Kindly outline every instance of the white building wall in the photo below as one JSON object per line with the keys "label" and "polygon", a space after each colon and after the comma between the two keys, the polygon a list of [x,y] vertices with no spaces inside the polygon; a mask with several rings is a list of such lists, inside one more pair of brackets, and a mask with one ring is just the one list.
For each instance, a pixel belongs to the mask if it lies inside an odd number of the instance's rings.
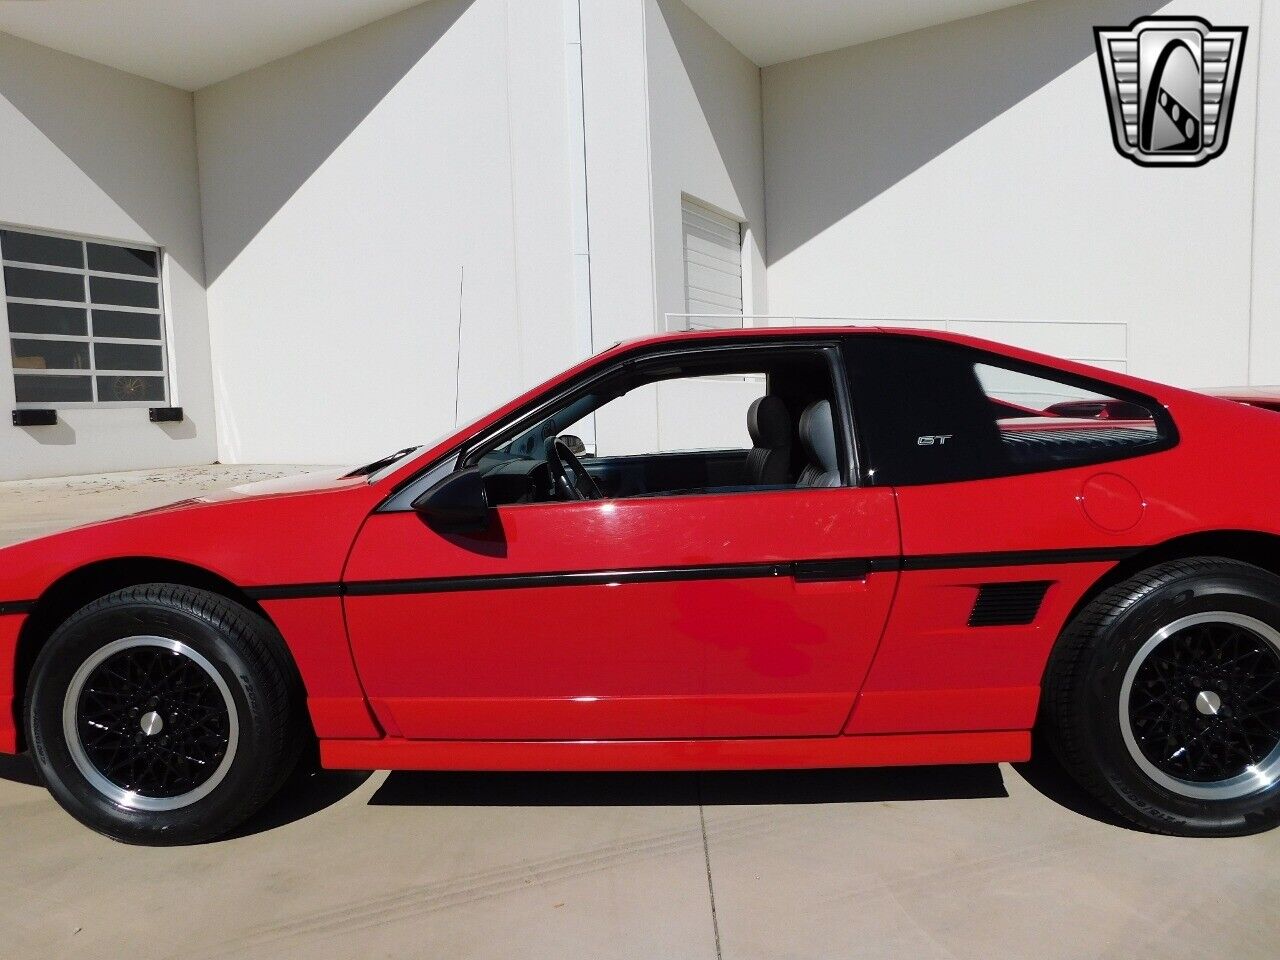
{"label": "white building wall", "polygon": [[1254,241],[1252,283],[1250,359],[1250,383],[1262,385],[1280,385],[1280,1],[1262,0],[1261,30],[1249,39],[1256,44],[1255,52],[1259,60],[1259,73],[1255,74],[1257,87],[1257,120],[1256,165],[1253,176],[1254,204],[1252,223]]}
{"label": "white building wall", "polygon": [[171,402],[185,409],[184,423],[153,424],[146,409],[62,409],[56,426],[17,428],[9,423],[14,393],[7,329],[0,353],[0,480],[212,462],[216,452],[191,95],[0,33],[0,224],[162,247],[168,282],[168,335],[172,345]]}
{"label": "white building wall", "polygon": [[[1112,148],[1091,30],[1154,12],[1204,14],[1188,0],[1048,0],[760,70],[678,0],[435,0],[191,95],[0,35],[0,223],[162,246],[167,254],[175,403],[187,409],[185,424],[150,425],[143,410],[65,410],[57,427],[17,429],[0,420],[0,476],[26,476],[209,461],[349,462],[440,433],[558,370],[587,350],[573,265],[590,259],[591,346],[654,332],[685,307],[679,200],[686,194],[745,222],[746,311],[788,316],[1036,319],[1009,338],[1078,357],[1086,334],[1125,355],[1130,371],[1193,385],[1280,382],[1280,192],[1273,168],[1280,153],[1280,29],[1260,14],[1280,0],[1220,0],[1213,21],[1251,26],[1230,146],[1224,156],[1197,170],[1143,170]],[[653,449],[682,443],[658,391],[631,409],[600,418],[601,448]],[[582,137],[575,136],[577,31],[581,27]],[[0,353],[0,412],[13,398],[7,351]],[[707,409],[738,410],[738,394],[704,398]],[[1119,321],[1129,330],[1085,331],[1082,321]],[[585,178],[587,231],[574,225]]]}
{"label": "white building wall", "polygon": [[436,0],[196,93],[196,114],[222,458],[235,461],[349,462],[431,437],[453,426],[456,417],[464,422],[567,364],[575,355],[564,19],[562,0]]}
{"label": "white building wall", "polygon": [[591,251],[591,283],[594,349],[600,350],[617,341],[653,332],[657,321],[653,273],[652,191],[648,115],[648,81],[644,47],[643,0],[580,0],[589,228]]}
{"label": "white building wall", "polygon": [[765,212],[760,69],[678,0],[644,0],[652,167],[655,276],[660,325],[666,314],[685,312],[681,195],[689,195],[744,223],[744,309],[747,314],[767,312],[764,264]]}
{"label": "white building wall", "polygon": [[[1256,82],[1259,49],[1259,0],[1161,4],[1139,0],[1041,0],[995,13],[768,68],[763,71],[770,308],[773,313],[819,316],[1100,320],[1127,322],[1129,372],[1192,386],[1243,384],[1250,375],[1250,295]],[[1118,155],[1112,144],[1092,35],[1094,25],[1120,24],[1153,12],[1210,16],[1215,23],[1251,27],[1230,141],[1225,154],[1199,169],[1145,169]],[[1274,150],[1267,142],[1258,176],[1269,169],[1272,182],[1260,197],[1257,278],[1253,309],[1254,377],[1280,380],[1280,317],[1274,277],[1280,261]],[[1053,337],[1049,327],[1029,327],[1032,342]]]}
{"label": "white building wall", "polygon": [[[583,82],[593,344],[597,352],[619,341],[651,333],[656,329],[657,306],[655,288],[647,66],[644,39],[644,0],[580,0]],[[596,443],[601,451],[653,450],[657,442],[657,412],[652,402],[613,404],[595,418]]]}
{"label": "white building wall", "polygon": [[[583,0],[583,44],[592,261],[593,308],[596,347],[666,329],[666,315],[685,312],[681,196],[692,196],[747,224],[744,246],[744,300],[749,313],[766,309],[764,261],[764,190],[759,69],[678,0]],[[679,423],[691,400],[688,384],[645,390],[602,411],[596,426],[600,451],[607,454],[640,453],[689,445]],[[724,381],[698,383],[703,407],[732,410],[734,438],[741,434],[751,386]]]}

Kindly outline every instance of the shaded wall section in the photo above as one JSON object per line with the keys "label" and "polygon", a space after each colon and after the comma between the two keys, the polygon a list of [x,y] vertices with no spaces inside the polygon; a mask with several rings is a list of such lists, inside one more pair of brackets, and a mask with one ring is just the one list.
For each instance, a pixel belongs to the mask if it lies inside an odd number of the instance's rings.
{"label": "shaded wall section", "polygon": [[[1145,0],[1040,0],[1006,10],[765,69],[763,76],[770,309],[773,313],[828,316],[1122,321],[1129,326],[1129,371],[1190,385],[1241,384],[1248,376],[1255,105],[1259,0],[1225,0],[1208,11],[1194,3],[1161,4]],[[1116,153],[1112,141],[1094,49],[1093,26],[1121,24],[1152,13],[1210,15],[1215,23],[1251,26],[1229,147],[1222,157],[1195,169],[1142,169]]]}
{"label": "shaded wall section", "polygon": [[7,329],[0,345],[0,480],[212,462],[216,451],[192,103],[192,95],[0,33],[0,224],[160,246],[166,257],[172,401],[186,409],[185,423],[150,424],[147,409],[62,409],[57,426],[18,428],[9,425],[14,393]]}
{"label": "shaded wall section", "polygon": [[687,194],[746,224],[744,236],[744,308],[747,313],[768,313],[764,272],[765,212],[760,70],[679,0],[645,0],[654,224],[655,267],[660,327],[664,314],[685,312],[681,195]]}
{"label": "shaded wall section", "polygon": [[436,0],[196,93],[196,111],[222,455],[231,461],[346,462],[432,437],[567,365],[573,350],[570,196],[562,7],[561,0]]}

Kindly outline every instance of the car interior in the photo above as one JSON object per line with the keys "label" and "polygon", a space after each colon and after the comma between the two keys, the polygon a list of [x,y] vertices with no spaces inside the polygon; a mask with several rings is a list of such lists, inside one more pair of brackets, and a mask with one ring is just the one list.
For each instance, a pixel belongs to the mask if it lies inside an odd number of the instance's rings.
{"label": "car interior", "polygon": [[[579,389],[569,391],[511,437],[471,459],[481,468],[490,505],[572,500],[724,493],[840,486],[842,447],[835,425],[836,400],[829,357],[822,349],[781,348],[768,350],[702,351],[632,362]],[[666,418],[703,418],[704,422],[683,420],[684,434],[732,438],[745,437],[742,442],[668,450],[660,440],[649,450],[616,454],[588,454],[579,436],[569,434],[596,413],[647,388],[684,381],[683,397],[699,395],[690,385],[705,387],[711,399],[717,381],[737,381],[740,388],[758,384],[760,395],[731,409],[732,424],[711,422],[725,414],[726,403],[681,406],[673,396],[655,394]],[[735,390],[729,396],[747,397],[747,390]]]}

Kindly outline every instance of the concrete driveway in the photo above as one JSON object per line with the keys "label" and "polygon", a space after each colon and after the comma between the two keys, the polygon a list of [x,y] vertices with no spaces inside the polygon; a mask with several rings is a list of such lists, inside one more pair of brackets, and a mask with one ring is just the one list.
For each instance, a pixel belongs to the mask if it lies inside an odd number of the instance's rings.
{"label": "concrete driveway", "polygon": [[[1146,835],[1115,825],[1047,765],[777,773],[644,775],[302,773],[237,836],[199,848],[130,848],[95,836],[59,811],[19,757],[0,761],[0,956],[7,958],[400,958],[715,958],[1114,958],[1120,960],[1280,957],[1280,833],[1234,840],[1191,841]],[[111,512],[123,512],[290,468],[213,468],[0,484],[0,542]]]}

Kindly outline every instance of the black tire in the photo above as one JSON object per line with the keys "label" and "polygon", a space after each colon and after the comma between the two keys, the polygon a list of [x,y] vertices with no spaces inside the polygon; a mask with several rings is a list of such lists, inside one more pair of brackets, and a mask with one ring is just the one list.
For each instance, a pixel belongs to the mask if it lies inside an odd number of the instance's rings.
{"label": "black tire", "polygon": [[116,840],[134,844],[171,845],[204,842],[237,828],[277,790],[295,764],[303,742],[300,685],[277,632],[262,617],[223,597],[203,590],[170,584],[147,584],[124,589],[89,603],[58,627],[39,654],[28,685],[25,712],[28,741],[35,762],[55,800],[82,823]]}
{"label": "black tire", "polygon": [[[1102,592],[1073,618],[1056,644],[1046,672],[1042,712],[1043,729],[1055,754],[1074,779],[1128,822],[1148,831],[1185,836],[1236,836],[1262,832],[1280,824],[1280,779],[1254,775],[1254,769],[1273,769],[1280,755],[1260,731],[1280,724],[1280,707],[1266,706],[1280,690],[1280,654],[1273,650],[1280,628],[1280,578],[1261,568],[1225,558],[1203,557],[1162,563]],[[1243,742],[1262,755],[1250,769]],[[1259,650],[1236,656],[1251,643]],[[1261,721],[1253,715],[1260,708],[1268,714]]]}

